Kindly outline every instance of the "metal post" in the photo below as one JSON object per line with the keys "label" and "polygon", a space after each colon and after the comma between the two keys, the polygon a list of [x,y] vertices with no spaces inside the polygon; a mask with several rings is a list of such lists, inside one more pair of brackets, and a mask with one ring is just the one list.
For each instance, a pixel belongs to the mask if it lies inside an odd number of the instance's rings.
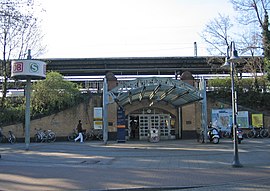
{"label": "metal post", "polygon": [[31,85],[31,81],[30,77],[27,77],[26,89],[25,90],[26,101],[25,118],[25,138],[26,150],[29,150],[30,140],[30,99]]}
{"label": "metal post", "polygon": [[237,92],[235,91],[234,76],[234,61],[238,59],[239,59],[237,51],[235,48],[235,43],[232,41],[230,46],[227,47],[227,56],[225,60],[225,63],[220,67],[227,68],[229,65],[230,69],[231,83],[231,88],[232,106],[232,123],[233,137],[234,151],[234,155],[232,165],[234,167],[242,167],[242,165],[240,163],[238,153],[238,148],[237,129],[237,105]]}
{"label": "metal post", "polygon": [[234,156],[232,164],[233,167],[242,167],[242,165],[240,163],[238,153],[238,149],[237,132],[237,126],[236,113],[237,109],[236,95],[234,81],[234,63],[232,62],[230,62],[231,76],[231,84],[232,106],[232,112],[233,130],[233,134],[234,152]]}
{"label": "metal post", "polygon": [[28,53],[27,58],[28,60],[32,59],[31,53],[31,49],[28,49]]}
{"label": "metal post", "polygon": [[182,139],[182,107],[178,107],[178,133],[179,139]]}
{"label": "metal post", "polygon": [[206,83],[204,78],[202,76],[200,83],[200,90],[203,97],[202,104],[202,117],[201,115],[202,123],[202,127],[204,134],[203,133],[204,138],[204,142],[206,142],[207,138],[207,104],[206,87]]}
{"label": "metal post", "polygon": [[197,57],[197,42],[194,42],[194,57]]}
{"label": "metal post", "polygon": [[107,144],[108,138],[108,118],[107,120],[108,114],[108,93],[107,80],[105,76],[104,80],[103,89],[103,140],[105,145]]}
{"label": "metal post", "polygon": [[[31,78],[29,77],[27,77],[27,79],[25,91],[26,102],[25,117],[25,140],[26,150],[29,150],[30,140],[30,105],[31,89]],[[29,48],[28,52],[27,59],[31,59],[31,51]]]}

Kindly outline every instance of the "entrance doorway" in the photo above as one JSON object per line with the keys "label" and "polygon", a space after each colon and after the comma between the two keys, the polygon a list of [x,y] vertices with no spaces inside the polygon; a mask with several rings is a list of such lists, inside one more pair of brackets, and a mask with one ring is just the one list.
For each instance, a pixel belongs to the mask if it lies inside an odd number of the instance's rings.
{"label": "entrance doorway", "polygon": [[148,140],[149,134],[150,129],[154,129],[158,130],[158,133],[161,140],[174,139],[175,139],[175,135],[172,135],[171,120],[171,118],[169,114],[140,114],[136,115],[130,115],[129,118],[129,125],[130,139],[144,140]]}

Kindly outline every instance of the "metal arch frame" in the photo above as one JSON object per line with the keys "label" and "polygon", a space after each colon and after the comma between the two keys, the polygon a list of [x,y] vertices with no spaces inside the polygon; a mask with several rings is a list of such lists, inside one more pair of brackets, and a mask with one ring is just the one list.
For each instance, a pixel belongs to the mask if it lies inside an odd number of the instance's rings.
{"label": "metal arch frame", "polygon": [[143,86],[143,87],[140,93],[139,97],[139,101],[141,101],[143,98],[145,92],[146,86]]}
{"label": "metal arch frame", "polygon": [[110,91],[110,94],[119,105],[123,106],[127,104],[131,104],[135,101],[142,101],[142,99],[148,99],[152,103],[162,101],[169,103],[175,106],[180,106],[188,104],[202,99],[201,93],[197,89],[190,85],[180,80],[176,80],[171,78],[161,77],[150,77],[146,78],[138,78],[134,80],[126,81],[121,81],[119,85]]}
{"label": "metal arch frame", "polygon": [[149,100],[153,100],[151,99],[156,95],[159,90],[161,86],[161,84],[158,84],[155,88],[151,93],[149,96]]}
{"label": "metal arch frame", "polygon": [[157,85],[164,84],[170,86],[179,86],[184,87],[191,90],[194,90],[194,87],[180,80],[176,80],[171,78],[165,77],[148,77],[144,78],[136,78],[135,80],[123,81],[119,81],[120,85],[119,85],[111,90],[110,92],[117,93],[121,93],[126,92],[131,89],[135,89],[143,86],[150,85]]}

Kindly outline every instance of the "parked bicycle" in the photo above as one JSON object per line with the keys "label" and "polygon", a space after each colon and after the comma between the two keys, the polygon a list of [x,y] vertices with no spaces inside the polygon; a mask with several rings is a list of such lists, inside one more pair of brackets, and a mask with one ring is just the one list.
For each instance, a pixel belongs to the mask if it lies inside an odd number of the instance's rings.
{"label": "parked bicycle", "polygon": [[[78,135],[77,131],[75,130],[77,129],[73,129],[73,133],[72,131],[67,137],[68,141],[74,142],[75,139]],[[84,128],[82,133],[83,137],[83,141],[85,141],[89,139],[90,135]]]}
{"label": "parked bicycle", "polygon": [[47,143],[54,142],[56,139],[56,135],[52,130],[48,130],[36,129],[35,127],[36,132],[35,137],[35,141],[38,142],[49,142]]}
{"label": "parked bicycle", "polygon": [[16,141],[16,137],[15,136],[11,130],[8,132],[8,137],[5,136],[2,131],[2,128],[0,128],[0,142],[4,142],[3,143],[7,141],[12,144],[14,144]]}
{"label": "parked bicycle", "polygon": [[102,130],[98,129],[91,129],[89,135],[89,139],[92,140],[96,139],[97,140],[103,140],[103,134]]}
{"label": "parked bicycle", "polygon": [[269,138],[270,137],[269,128],[262,128],[260,132],[260,136],[264,138]]}
{"label": "parked bicycle", "polygon": [[269,131],[268,129],[261,127],[263,128],[256,128],[252,127],[247,134],[246,134],[248,138],[268,138],[270,136]]}

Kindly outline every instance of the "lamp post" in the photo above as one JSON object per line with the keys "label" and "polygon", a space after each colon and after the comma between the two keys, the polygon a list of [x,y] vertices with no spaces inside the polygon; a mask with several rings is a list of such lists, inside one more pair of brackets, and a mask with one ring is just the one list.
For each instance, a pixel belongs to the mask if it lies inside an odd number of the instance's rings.
{"label": "lamp post", "polygon": [[102,115],[103,121],[103,140],[105,145],[107,145],[108,137],[108,103],[109,105],[108,98],[108,86],[106,77],[105,75],[103,86],[103,110],[102,114],[103,116]]}
{"label": "lamp post", "polygon": [[237,121],[236,117],[237,113],[237,92],[235,91],[234,76],[234,70],[235,66],[234,65],[234,61],[240,59],[238,55],[237,51],[235,48],[235,43],[232,41],[230,46],[228,46],[227,51],[227,55],[225,64],[222,65],[222,67],[230,67],[231,84],[231,88],[232,106],[232,115],[233,135],[234,151],[234,155],[233,159],[232,166],[237,168],[242,167],[242,166],[239,160],[238,150],[237,131]]}

